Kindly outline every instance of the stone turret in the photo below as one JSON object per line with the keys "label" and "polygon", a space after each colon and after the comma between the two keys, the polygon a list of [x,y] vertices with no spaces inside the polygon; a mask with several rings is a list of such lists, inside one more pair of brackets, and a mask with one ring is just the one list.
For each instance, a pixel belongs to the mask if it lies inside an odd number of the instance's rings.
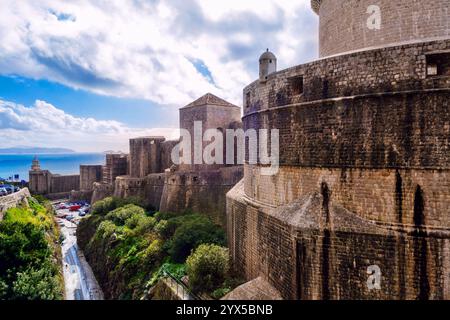
{"label": "stone turret", "polygon": [[41,170],[40,165],[40,163],[36,154],[34,158],[33,157],[31,169],[33,171],[39,171]]}
{"label": "stone turret", "polygon": [[261,82],[265,82],[269,74],[276,72],[277,68],[277,59],[275,55],[267,49],[266,48],[266,52],[265,52],[260,56],[259,61],[259,77]]}

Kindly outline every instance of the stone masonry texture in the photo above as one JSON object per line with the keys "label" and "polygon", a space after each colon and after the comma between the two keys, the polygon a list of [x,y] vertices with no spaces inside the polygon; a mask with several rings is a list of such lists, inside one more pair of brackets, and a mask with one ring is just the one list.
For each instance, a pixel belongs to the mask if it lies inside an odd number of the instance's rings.
{"label": "stone masonry texture", "polygon": [[[448,1],[377,1],[383,12],[389,11],[380,34],[370,39],[359,29],[369,1],[348,1],[314,0],[313,7],[320,16],[320,44],[322,56],[360,49],[366,50],[330,57],[270,74],[265,82],[255,81],[245,88],[243,94],[244,115],[243,129],[280,129],[280,169],[273,177],[261,175],[262,164],[244,164],[244,177],[227,195],[227,229],[230,252],[234,269],[249,281],[260,277],[278,290],[284,299],[450,299],[450,149],[449,145],[450,129],[450,51]],[[368,286],[368,267],[378,267],[381,273],[379,290]],[[404,20],[394,22],[398,14]]]}
{"label": "stone masonry texture", "polygon": [[[421,1],[417,0],[403,1],[381,0],[312,0],[319,15],[319,44],[321,57],[367,48],[391,45],[396,43],[429,39],[450,36],[450,0]],[[366,24],[371,15],[367,10],[370,5],[377,5],[380,9],[381,24],[380,29],[369,29]]]}

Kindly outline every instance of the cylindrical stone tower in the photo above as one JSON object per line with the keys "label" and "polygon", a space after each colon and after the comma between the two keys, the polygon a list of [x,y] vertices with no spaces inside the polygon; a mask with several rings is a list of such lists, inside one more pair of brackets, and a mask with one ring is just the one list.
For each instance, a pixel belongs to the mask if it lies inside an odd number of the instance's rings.
{"label": "cylindrical stone tower", "polygon": [[372,47],[380,47],[394,44],[435,39],[442,37],[448,37],[450,33],[450,0],[436,0],[428,1],[406,0],[399,1],[385,0],[312,0],[311,4],[314,11],[320,16],[320,36],[319,49],[321,57]]}

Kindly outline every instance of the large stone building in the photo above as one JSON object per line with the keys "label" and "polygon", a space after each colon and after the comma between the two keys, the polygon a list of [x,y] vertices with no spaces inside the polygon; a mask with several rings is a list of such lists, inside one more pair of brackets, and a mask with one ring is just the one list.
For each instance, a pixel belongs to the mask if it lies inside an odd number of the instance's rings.
{"label": "large stone building", "polygon": [[[37,155],[33,160],[31,168],[29,172],[29,189],[32,194],[36,194],[43,195],[50,199],[60,199],[70,197],[74,200],[89,200],[92,196],[94,183],[101,182],[104,177],[105,168],[108,166],[96,165],[80,165],[80,174],[64,175],[55,174],[47,170],[41,169]],[[110,155],[106,155],[107,165],[109,159],[112,157],[120,158],[124,155]],[[124,173],[122,174],[126,174],[126,168]],[[104,178],[107,179],[108,175]]]}
{"label": "large stone building", "polygon": [[[284,299],[450,299],[450,108],[450,37],[448,0],[418,1],[376,1],[378,8],[370,7],[373,1],[363,0],[313,0],[311,5],[320,18],[320,60],[272,73],[262,71],[261,78],[244,88],[244,129],[280,129],[280,168],[275,176],[263,176],[260,164],[244,164],[244,178],[227,195],[227,220],[229,245],[234,266],[248,281],[260,277],[276,288]],[[380,28],[369,28],[367,21],[379,9],[381,13]],[[268,71],[266,53],[259,63]]]}
{"label": "large stone building", "polygon": [[80,175],[60,175],[51,173],[49,170],[45,170],[41,169],[39,160],[36,156],[32,162],[32,166],[29,172],[29,189],[32,194],[36,194],[45,195],[51,198],[58,198],[67,197],[72,190],[80,190]]}

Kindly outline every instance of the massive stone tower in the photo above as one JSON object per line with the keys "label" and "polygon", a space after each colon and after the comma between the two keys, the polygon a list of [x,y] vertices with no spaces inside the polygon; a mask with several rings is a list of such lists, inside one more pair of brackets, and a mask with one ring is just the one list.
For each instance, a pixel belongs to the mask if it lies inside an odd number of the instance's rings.
{"label": "massive stone tower", "polygon": [[[264,82],[257,80],[244,89],[244,129],[280,129],[280,167],[276,176],[261,175],[262,164],[244,164],[244,178],[227,194],[227,216],[229,246],[235,269],[248,280],[261,277],[277,289],[285,299],[450,299],[450,112],[450,35],[448,13],[448,0],[418,1],[377,1],[378,9],[371,7],[372,1],[358,0],[312,0],[313,9],[320,15],[320,54],[323,59],[270,74]],[[382,20],[368,26],[367,21],[379,9]]]}
{"label": "massive stone tower", "polygon": [[[417,1],[411,0],[403,1],[381,0],[311,0],[312,8],[319,15],[320,21],[319,31],[320,35],[319,45],[321,57],[372,47],[380,47],[404,43],[440,39],[449,37],[450,14],[448,10],[450,4],[448,0]],[[378,19],[380,23],[378,28],[376,23]]]}

